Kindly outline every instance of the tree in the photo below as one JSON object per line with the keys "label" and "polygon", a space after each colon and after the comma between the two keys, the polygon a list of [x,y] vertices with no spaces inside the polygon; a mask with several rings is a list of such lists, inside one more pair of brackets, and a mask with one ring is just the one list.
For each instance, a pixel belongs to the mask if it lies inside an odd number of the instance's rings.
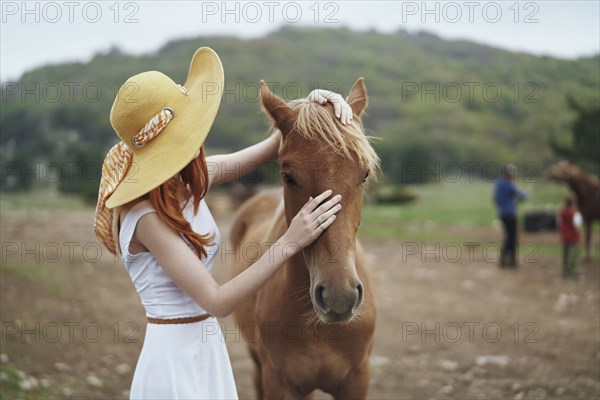
{"label": "tree", "polygon": [[572,137],[571,145],[560,144],[553,135],[551,138],[550,144],[557,155],[561,157],[566,158],[592,173],[596,174],[600,173],[600,107],[596,105],[590,106],[584,105],[571,96],[567,96],[567,102],[570,108],[578,114],[571,127]]}

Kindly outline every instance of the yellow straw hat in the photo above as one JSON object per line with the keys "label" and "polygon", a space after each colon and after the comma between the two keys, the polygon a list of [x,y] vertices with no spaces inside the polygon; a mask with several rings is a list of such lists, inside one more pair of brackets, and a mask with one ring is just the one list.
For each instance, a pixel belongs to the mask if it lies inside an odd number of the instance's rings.
{"label": "yellow straw hat", "polygon": [[[169,179],[189,164],[204,141],[211,127],[220,105],[224,79],[223,67],[217,54],[211,48],[202,47],[195,52],[183,90],[172,80],[164,74],[154,71],[141,73],[128,79],[118,92],[110,114],[111,125],[121,139],[133,153],[130,166],[125,176],[105,203],[108,208],[119,206],[147,193]],[[131,139],[165,107],[173,111],[172,119],[156,137],[141,146],[136,146]]]}
{"label": "yellow straw hat", "polygon": [[111,124],[121,141],[110,150],[103,164],[95,222],[95,233],[112,252],[116,251],[111,231],[112,217],[111,209],[131,201],[149,192],[175,175],[191,162],[204,141],[213,123],[220,105],[224,81],[223,67],[217,54],[210,48],[204,47],[197,50],[192,59],[187,79],[183,86],[177,84],[163,73],[155,71],[144,72],[129,78],[120,89],[113,104],[110,115]]}

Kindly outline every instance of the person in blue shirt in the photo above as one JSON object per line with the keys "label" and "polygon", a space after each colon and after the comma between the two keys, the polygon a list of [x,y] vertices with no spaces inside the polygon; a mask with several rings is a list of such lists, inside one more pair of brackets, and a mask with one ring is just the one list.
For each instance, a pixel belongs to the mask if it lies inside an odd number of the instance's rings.
{"label": "person in blue shirt", "polygon": [[510,164],[503,168],[502,176],[496,181],[494,191],[494,201],[498,210],[498,213],[503,225],[504,231],[504,242],[501,250],[499,263],[501,268],[508,266],[516,268],[517,264],[516,256],[517,242],[517,222],[516,215],[517,201],[526,199],[527,195],[524,191],[520,190],[514,182],[515,166]]}

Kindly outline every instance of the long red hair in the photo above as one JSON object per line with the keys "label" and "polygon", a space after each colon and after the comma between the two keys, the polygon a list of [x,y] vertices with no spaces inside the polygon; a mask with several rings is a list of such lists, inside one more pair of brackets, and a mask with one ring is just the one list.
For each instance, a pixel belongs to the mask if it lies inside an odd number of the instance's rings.
{"label": "long red hair", "polygon": [[[214,234],[201,235],[195,232],[188,221],[184,219],[182,212],[183,208],[193,197],[193,205],[194,215],[198,212],[200,202],[205,196],[208,186],[208,174],[204,151],[204,147],[201,147],[199,156],[190,162],[181,172],[181,179],[175,176],[148,193],[149,200],[156,211],[160,219],[172,228],[184,236],[195,249],[200,257],[207,257],[207,252],[206,247],[210,245],[214,239]],[[181,207],[177,194],[181,192],[186,193],[186,203]]]}

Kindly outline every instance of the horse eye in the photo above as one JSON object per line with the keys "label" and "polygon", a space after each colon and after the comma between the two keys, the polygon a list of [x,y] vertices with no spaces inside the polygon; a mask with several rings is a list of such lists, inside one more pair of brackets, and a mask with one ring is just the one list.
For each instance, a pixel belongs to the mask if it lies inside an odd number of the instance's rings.
{"label": "horse eye", "polygon": [[368,169],[367,171],[361,183],[361,184],[364,183],[365,183],[369,176],[370,171]]}
{"label": "horse eye", "polygon": [[292,186],[292,185],[296,185],[296,182],[292,176],[287,173],[282,173],[282,177],[284,182],[289,185]]}

